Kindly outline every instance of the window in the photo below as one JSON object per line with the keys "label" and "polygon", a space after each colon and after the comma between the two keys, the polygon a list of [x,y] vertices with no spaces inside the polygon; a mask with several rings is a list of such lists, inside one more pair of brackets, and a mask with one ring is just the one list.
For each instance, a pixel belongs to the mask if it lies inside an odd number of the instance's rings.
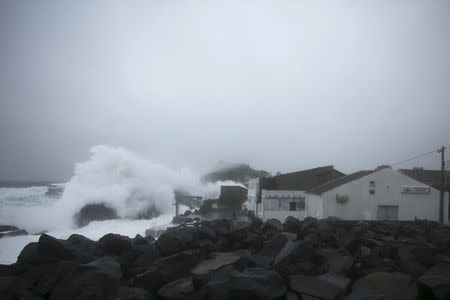
{"label": "window", "polygon": [[297,202],[290,202],[290,211],[296,211],[297,209]]}
{"label": "window", "polygon": [[370,194],[375,194],[375,181],[370,181]]}
{"label": "window", "polygon": [[377,220],[398,220],[398,214],[399,206],[395,205],[380,205],[378,206],[377,215]]}

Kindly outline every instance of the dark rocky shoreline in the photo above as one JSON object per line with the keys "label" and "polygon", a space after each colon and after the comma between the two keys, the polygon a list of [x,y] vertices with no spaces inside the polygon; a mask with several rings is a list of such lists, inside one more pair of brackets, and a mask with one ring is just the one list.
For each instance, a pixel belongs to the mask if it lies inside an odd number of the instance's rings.
{"label": "dark rocky shoreline", "polygon": [[275,219],[263,223],[255,219],[220,219],[188,223],[169,228],[155,240],[152,236],[130,238],[114,234],[105,235],[98,241],[92,241],[80,235],[72,235],[66,240],[59,240],[45,234],[41,235],[39,242],[28,244],[19,255],[17,263],[10,265],[0,265],[0,299],[230,299],[450,299],[450,227],[427,221],[390,222],[345,221],[334,219],[317,220],[309,218],[302,221],[289,217],[283,225]]}

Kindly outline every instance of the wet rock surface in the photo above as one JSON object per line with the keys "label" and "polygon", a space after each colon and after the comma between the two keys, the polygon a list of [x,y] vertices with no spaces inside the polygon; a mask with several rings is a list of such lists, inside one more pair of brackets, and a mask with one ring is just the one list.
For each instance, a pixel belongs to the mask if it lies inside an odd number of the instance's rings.
{"label": "wet rock surface", "polygon": [[76,224],[80,227],[83,227],[87,225],[92,221],[110,220],[119,218],[115,210],[102,203],[96,204],[88,204],[82,207],[80,211],[74,216]]}
{"label": "wet rock surface", "polygon": [[398,222],[346,221],[333,218],[321,220],[310,218],[300,221],[290,216],[283,224],[276,220],[260,221],[254,218],[238,218],[193,221],[169,228],[164,232],[148,230],[148,237],[137,236],[132,238],[109,233],[96,242],[79,235],[73,235],[64,241],[42,233],[38,242],[28,244],[19,255],[17,263],[9,265],[0,265],[0,299],[240,299],[450,299],[450,227],[427,221]]}

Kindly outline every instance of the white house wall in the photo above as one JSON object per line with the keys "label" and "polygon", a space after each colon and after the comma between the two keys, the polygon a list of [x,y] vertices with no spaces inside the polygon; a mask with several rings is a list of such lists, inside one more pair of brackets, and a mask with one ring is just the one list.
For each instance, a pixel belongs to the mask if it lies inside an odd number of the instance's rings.
{"label": "white house wall", "polygon": [[248,183],[248,188],[247,205],[247,209],[252,211],[256,212],[256,202],[258,187],[259,183],[259,179],[250,179]]}
{"label": "white house wall", "polygon": [[[262,205],[258,205],[257,214],[263,221],[273,218],[277,219],[283,222],[288,216],[292,216],[301,220],[303,220],[306,216],[306,196],[304,191],[295,191],[273,190],[262,190]],[[289,208],[290,202],[297,202],[301,201],[302,198],[305,204],[305,209],[292,211]]]}
{"label": "white house wall", "polygon": [[312,194],[307,194],[306,201],[306,215],[312,217],[319,219],[323,217],[323,199],[321,196]]}
{"label": "white house wall", "polygon": [[[362,178],[353,182],[348,183],[322,194],[323,202],[323,217],[334,216],[340,217],[344,219],[359,220],[376,220],[377,216],[377,210],[379,205],[394,205],[399,207],[398,214],[398,220],[413,220],[416,218],[439,221],[439,200],[440,194],[438,190],[431,188],[429,194],[412,194],[402,193],[402,186],[426,186],[424,184],[388,168]],[[336,195],[344,195],[348,196],[348,201],[344,204],[340,204],[336,202]],[[448,195],[446,193],[444,211],[446,221],[448,210]],[[371,195],[369,191],[371,181],[375,181],[375,193]]]}

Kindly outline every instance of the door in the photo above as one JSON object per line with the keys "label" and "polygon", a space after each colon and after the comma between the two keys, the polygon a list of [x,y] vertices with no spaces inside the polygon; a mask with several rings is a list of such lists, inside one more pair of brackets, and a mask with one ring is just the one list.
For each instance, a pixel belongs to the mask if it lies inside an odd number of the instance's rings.
{"label": "door", "polygon": [[399,207],[396,205],[379,205],[377,211],[377,220],[398,220],[398,211]]}

